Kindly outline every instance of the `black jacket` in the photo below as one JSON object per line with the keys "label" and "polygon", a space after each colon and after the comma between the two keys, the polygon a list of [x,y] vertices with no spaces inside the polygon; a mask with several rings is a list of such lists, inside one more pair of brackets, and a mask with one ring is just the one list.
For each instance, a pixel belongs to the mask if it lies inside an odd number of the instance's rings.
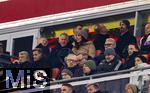
{"label": "black jacket", "polygon": [[104,45],[107,38],[109,38],[109,35],[107,33],[106,35],[96,34],[94,37],[94,41],[93,42],[96,49],[97,50],[102,50],[100,51],[104,52]]}
{"label": "black jacket", "polygon": [[48,46],[44,46],[41,44],[40,44],[35,47],[37,48],[41,48],[44,56],[47,57],[49,57],[51,50]]}
{"label": "black jacket", "polygon": [[66,69],[68,69],[73,73],[73,77],[79,77],[83,75],[83,72],[81,67],[77,65],[75,67],[71,67],[70,69],[70,67]]}
{"label": "black jacket", "polygon": [[101,73],[109,72],[117,70],[120,68],[121,64],[120,60],[116,57],[111,61],[109,62],[108,63],[105,59],[101,61],[97,67],[98,72]]}
{"label": "black jacket", "polygon": [[130,69],[130,68],[135,66],[135,57],[139,55],[141,53],[137,52],[134,52],[132,55],[125,58],[125,62],[126,62],[123,67],[125,69]]}
{"label": "black jacket", "polygon": [[51,61],[53,62],[52,67],[53,68],[57,68],[55,67],[62,68],[63,65],[64,67],[64,58],[70,53],[72,48],[72,44],[68,43],[67,45],[63,47],[57,42],[56,48],[52,49],[51,56]]}
{"label": "black jacket", "polygon": [[21,64],[15,63],[14,63],[10,65],[10,68],[34,68],[33,63],[34,62],[25,61],[27,62],[19,63]]}
{"label": "black jacket", "polygon": [[132,35],[131,35],[129,31],[123,34],[123,35],[119,37],[119,39],[117,43],[116,50],[117,54],[121,57],[123,57],[123,51],[124,53],[126,49],[129,44],[134,44],[132,43],[136,44],[136,38]]}

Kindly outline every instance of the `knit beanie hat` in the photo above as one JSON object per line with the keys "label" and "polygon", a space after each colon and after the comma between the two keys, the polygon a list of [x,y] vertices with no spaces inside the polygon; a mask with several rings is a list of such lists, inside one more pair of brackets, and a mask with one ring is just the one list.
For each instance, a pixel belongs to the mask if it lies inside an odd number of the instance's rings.
{"label": "knit beanie hat", "polygon": [[72,77],[73,77],[73,73],[68,69],[63,69],[61,73],[65,73],[71,76]]}
{"label": "knit beanie hat", "polygon": [[130,22],[127,20],[122,20],[122,24],[123,23],[127,26],[128,30],[130,26]]}
{"label": "knit beanie hat", "polygon": [[92,60],[87,60],[84,64],[90,68],[92,70],[96,69],[96,65],[94,61]]}
{"label": "knit beanie hat", "polygon": [[112,48],[108,48],[104,51],[104,55],[114,55],[115,57],[116,53],[115,50]]}

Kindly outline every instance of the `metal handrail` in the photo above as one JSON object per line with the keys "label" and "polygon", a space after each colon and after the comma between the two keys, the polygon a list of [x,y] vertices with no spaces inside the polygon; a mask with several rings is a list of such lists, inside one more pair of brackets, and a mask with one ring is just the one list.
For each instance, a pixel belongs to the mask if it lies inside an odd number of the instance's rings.
{"label": "metal handrail", "polygon": [[76,81],[90,79],[97,78],[107,76],[115,75],[116,74],[120,74],[127,73],[135,71],[140,71],[148,69],[150,69],[150,67],[146,67],[142,68],[134,69],[123,70],[110,72],[97,74],[87,76],[79,77],[75,77],[68,80],[57,80],[50,83],[51,84],[58,83],[56,84],[61,83],[73,81]]}
{"label": "metal handrail", "polygon": [[[131,72],[137,71],[141,71],[145,70],[150,69],[150,67],[144,67],[146,68],[132,69],[124,70],[111,72],[98,74],[87,76],[79,77],[75,77],[71,79],[67,80],[58,80],[48,83],[49,84],[52,86],[55,85],[61,85],[63,83],[67,83],[74,82],[79,81],[77,82],[90,80],[92,79],[96,79],[109,76],[112,77],[110,76],[115,76],[120,74],[121,76],[121,74],[124,75],[128,73],[129,74]],[[1,91],[14,91],[12,90],[16,91],[17,89],[21,91],[24,89],[19,88],[13,89],[15,88],[9,88],[11,89],[6,89],[0,90]],[[38,90],[36,91],[42,90],[40,91],[45,90],[51,89],[49,87],[51,86],[47,87],[43,89],[36,89],[38,88],[34,89],[27,89],[30,90],[35,90],[33,91]]]}

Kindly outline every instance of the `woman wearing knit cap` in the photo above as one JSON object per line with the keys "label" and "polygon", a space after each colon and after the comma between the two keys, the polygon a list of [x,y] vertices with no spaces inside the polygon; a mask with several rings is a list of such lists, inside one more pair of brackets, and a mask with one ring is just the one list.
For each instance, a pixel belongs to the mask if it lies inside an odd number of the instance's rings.
{"label": "woman wearing knit cap", "polygon": [[136,85],[132,84],[127,84],[125,87],[125,93],[138,93],[138,87]]}
{"label": "woman wearing knit cap", "polygon": [[94,61],[92,60],[86,60],[88,61],[84,63],[83,68],[83,73],[85,76],[90,75],[96,74],[97,73],[96,70],[96,65]]}
{"label": "woman wearing knit cap", "polygon": [[88,41],[88,34],[87,30],[83,30],[78,32],[75,34],[75,42],[73,44],[73,50],[72,48],[73,53],[77,54],[79,50],[80,51],[85,51],[88,55],[88,56],[93,58],[94,56],[95,58],[95,50],[96,52],[95,47],[93,43],[94,42]]}

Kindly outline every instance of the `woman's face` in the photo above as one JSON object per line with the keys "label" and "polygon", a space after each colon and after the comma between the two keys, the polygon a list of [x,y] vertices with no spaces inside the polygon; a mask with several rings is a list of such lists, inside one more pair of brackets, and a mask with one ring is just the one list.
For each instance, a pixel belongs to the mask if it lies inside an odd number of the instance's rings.
{"label": "woman's face", "polygon": [[83,72],[84,74],[88,74],[92,71],[91,70],[88,66],[84,64],[83,67]]}
{"label": "woman's face", "polygon": [[75,38],[77,42],[81,42],[82,40],[82,36],[78,34],[76,34]]}
{"label": "woman's face", "polygon": [[138,57],[136,57],[135,60],[135,66],[137,66],[137,65],[142,63],[142,60]]}
{"label": "woman's face", "polygon": [[132,89],[130,87],[127,89],[127,93],[133,93]]}
{"label": "woman's face", "polygon": [[125,93],[133,93],[133,89],[132,91],[131,87],[127,87],[125,90]]}
{"label": "woman's face", "polygon": [[150,93],[150,83],[148,86],[148,93]]}

